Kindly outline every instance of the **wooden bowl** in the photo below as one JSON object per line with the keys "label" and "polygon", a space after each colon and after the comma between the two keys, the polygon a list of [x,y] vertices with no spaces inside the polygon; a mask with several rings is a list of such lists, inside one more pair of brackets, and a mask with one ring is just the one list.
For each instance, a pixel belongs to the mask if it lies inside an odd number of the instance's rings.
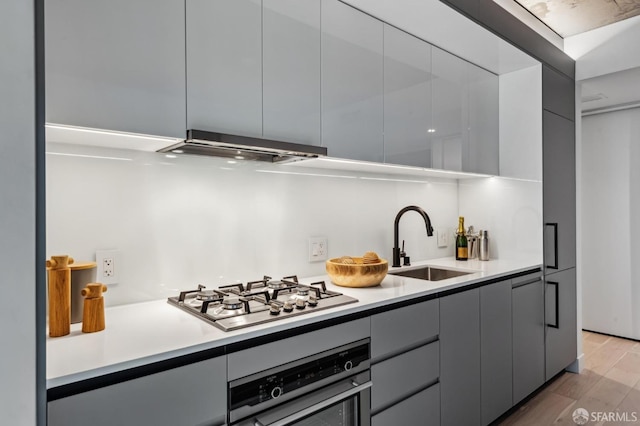
{"label": "wooden bowl", "polygon": [[382,259],[377,263],[364,264],[362,258],[353,257],[355,264],[346,264],[342,263],[341,258],[335,258],[327,260],[326,265],[326,270],[331,279],[334,284],[345,287],[370,287],[379,285],[386,275],[388,270],[388,260]]}

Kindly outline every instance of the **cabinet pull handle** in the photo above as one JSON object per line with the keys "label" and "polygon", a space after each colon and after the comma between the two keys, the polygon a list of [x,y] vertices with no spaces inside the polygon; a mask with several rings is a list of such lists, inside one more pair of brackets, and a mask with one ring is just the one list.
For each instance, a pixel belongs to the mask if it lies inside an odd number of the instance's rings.
{"label": "cabinet pull handle", "polygon": [[[550,227],[548,226],[553,227],[553,244],[554,256],[553,254],[554,261],[553,265],[547,264],[546,267],[550,269],[558,269],[558,223],[545,223],[545,226]],[[546,253],[545,255],[545,263],[546,261]]]}
{"label": "cabinet pull handle", "polygon": [[553,285],[555,289],[555,324],[551,324],[547,323],[546,325],[549,327],[558,329],[559,327],[559,283],[557,282],[552,282],[548,281],[547,284],[549,285]]}

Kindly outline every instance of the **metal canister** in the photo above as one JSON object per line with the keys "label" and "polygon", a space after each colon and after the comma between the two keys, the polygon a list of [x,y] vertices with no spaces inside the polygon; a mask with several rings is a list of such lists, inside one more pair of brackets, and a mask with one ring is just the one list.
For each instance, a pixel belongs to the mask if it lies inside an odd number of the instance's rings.
{"label": "metal canister", "polygon": [[479,233],[479,237],[477,241],[478,249],[478,256],[479,260],[484,261],[489,261],[489,246],[488,231],[482,229]]}

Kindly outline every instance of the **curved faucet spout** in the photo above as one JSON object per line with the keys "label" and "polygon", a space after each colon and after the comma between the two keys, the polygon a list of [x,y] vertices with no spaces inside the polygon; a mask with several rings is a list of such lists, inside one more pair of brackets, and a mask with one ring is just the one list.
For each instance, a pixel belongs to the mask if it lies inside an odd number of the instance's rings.
{"label": "curved faucet spout", "polygon": [[397,267],[401,266],[400,263],[399,233],[399,223],[400,219],[406,212],[411,211],[415,211],[419,213],[423,218],[425,222],[428,237],[433,236],[433,230],[430,219],[427,213],[421,208],[417,206],[407,206],[399,211],[395,219],[394,224],[394,239],[393,258],[393,262],[392,266]]}

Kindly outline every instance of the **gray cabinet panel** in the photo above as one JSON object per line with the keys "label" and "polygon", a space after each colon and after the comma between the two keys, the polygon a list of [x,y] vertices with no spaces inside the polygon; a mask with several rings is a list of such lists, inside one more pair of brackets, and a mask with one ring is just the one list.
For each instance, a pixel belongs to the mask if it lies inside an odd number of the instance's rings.
{"label": "gray cabinet panel", "polygon": [[439,375],[439,342],[434,342],[371,366],[372,389],[371,394],[371,409],[374,413],[380,409],[402,400],[413,393],[436,381]]}
{"label": "gray cabinet panel", "polygon": [[546,304],[545,309],[547,327],[546,332],[546,380],[550,379],[569,365],[577,358],[577,332],[576,269],[572,268],[546,276],[545,300]]}
{"label": "gray cabinet panel", "polygon": [[544,383],[545,379],[544,318],[544,291],[543,282],[541,278],[530,283],[514,287],[512,291],[513,344],[513,402],[515,405]]}
{"label": "gray cabinet panel", "polygon": [[322,128],[322,145],[327,147],[329,156],[378,162],[383,162],[383,23],[337,0],[324,0],[322,4],[322,64],[321,68]]}
{"label": "gray cabinet panel", "polygon": [[472,64],[467,65],[468,73],[468,141],[463,158],[463,170],[470,172],[499,175],[499,81],[498,76]]}
{"label": "gray cabinet panel", "polygon": [[216,131],[262,137],[262,9],[260,0],[186,0],[187,108],[187,128]]}
{"label": "gray cabinet panel", "polygon": [[277,366],[281,365],[353,342],[370,337],[371,324],[369,316],[367,317],[288,338],[276,341],[233,353],[228,355],[228,377],[230,381]]}
{"label": "gray cabinet panel", "polygon": [[433,111],[432,126],[435,131],[431,134],[432,146],[432,168],[452,170],[462,170],[462,153],[463,147],[466,143],[466,129],[468,108],[466,83],[467,77],[467,62],[449,53],[434,46],[432,50],[432,103]]}
{"label": "gray cabinet panel", "polygon": [[65,398],[48,403],[48,425],[53,426],[75,426],[152,425],[165,426],[186,425],[223,425],[226,420],[226,360],[224,356],[162,372]]}
{"label": "gray cabinet panel", "polygon": [[265,138],[315,145],[321,145],[320,95],[320,0],[263,0],[263,100],[264,134]]}
{"label": "gray cabinet panel", "polygon": [[371,316],[371,355],[373,363],[379,358],[391,354],[403,352],[404,349],[437,337],[439,330],[439,301],[435,299]]}
{"label": "gray cabinet panel", "polygon": [[576,267],[576,193],[575,138],[575,126],[574,122],[548,111],[543,111],[543,216],[545,225],[544,244],[544,256],[546,273],[552,273],[556,271]]}
{"label": "gray cabinet panel", "polygon": [[481,405],[482,425],[487,425],[512,407],[512,344],[511,280],[480,287],[480,324],[481,346]]}
{"label": "gray cabinet panel", "polygon": [[431,122],[431,45],[390,25],[385,24],[384,31],[384,162],[389,163],[423,167],[431,167],[431,151],[429,141]]}
{"label": "gray cabinet panel", "polygon": [[553,70],[547,66],[543,66],[542,71],[543,93],[543,109],[551,111],[573,121],[575,120],[575,83],[572,79]]}
{"label": "gray cabinet panel", "polygon": [[170,0],[159,2],[152,0],[133,1],[119,0],[108,1],[61,0],[46,2],[46,107],[47,121],[53,123],[183,138],[185,134],[185,16],[183,0]]}
{"label": "gray cabinet panel", "polygon": [[440,392],[439,385],[437,384],[416,394],[380,413],[372,417],[371,422],[372,426],[407,425],[436,426],[440,425]]}
{"label": "gray cabinet panel", "polygon": [[440,349],[441,422],[442,426],[479,425],[481,421],[480,408],[480,377],[481,373],[480,356],[480,328],[479,321],[480,315],[479,288],[470,290],[444,297],[440,299]]}

